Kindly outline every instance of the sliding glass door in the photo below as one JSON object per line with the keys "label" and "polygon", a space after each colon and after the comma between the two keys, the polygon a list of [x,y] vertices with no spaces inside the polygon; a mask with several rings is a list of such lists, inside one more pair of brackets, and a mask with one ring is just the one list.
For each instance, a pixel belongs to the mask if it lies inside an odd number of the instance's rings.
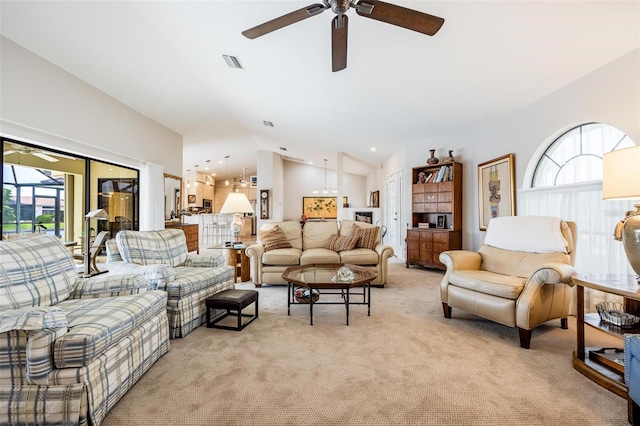
{"label": "sliding glass door", "polygon": [[[111,164],[9,139],[3,139],[3,151],[1,175],[3,185],[2,204],[2,223],[0,228],[3,239],[19,238],[44,233],[55,236],[69,243],[82,243],[86,232],[93,238],[100,230],[111,231],[113,237],[119,229],[138,229],[139,217],[139,197],[138,190],[139,174],[137,170]],[[84,229],[85,223],[84,216],[86,212],[103,207],[109,214],[108,221],[91,222],[89,231]]]}

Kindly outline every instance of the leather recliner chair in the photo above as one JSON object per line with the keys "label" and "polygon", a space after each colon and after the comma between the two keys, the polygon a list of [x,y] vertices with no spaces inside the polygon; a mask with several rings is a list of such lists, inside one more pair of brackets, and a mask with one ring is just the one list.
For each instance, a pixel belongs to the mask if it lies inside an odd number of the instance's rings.
{"label": "leather recliner chair", "polygon": [[452,306],[507,326],[518,327],[521,347],[528,349],[530,345],[532,329],[548,320],[561,319],[561,327],[566,330],[571,298],[572,276],[575,272],[573,266],[575,259],[576,225],[572,222],[566,222],[558,218],[538,216],[511,216],[495,218],[490,221],[482,244],[478,252],[460,250],[443,252],[438,259],[448,267],[441,283],[441,299],[445,318],[451,318]]}

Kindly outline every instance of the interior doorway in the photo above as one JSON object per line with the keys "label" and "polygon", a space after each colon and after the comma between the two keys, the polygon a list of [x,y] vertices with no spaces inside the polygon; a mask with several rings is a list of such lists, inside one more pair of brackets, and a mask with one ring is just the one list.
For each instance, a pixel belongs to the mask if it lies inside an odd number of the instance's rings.
{"label": "interior doorway", "polygon": [[385,189],[386,198],[384,215],[387,229],[387,232],[383,242],[392,247],[396,256],[404,261],[404,253],[402,241],[402,227],[401,223],[402,213],[402,171],[398,171],[389,176],[385,180]]}

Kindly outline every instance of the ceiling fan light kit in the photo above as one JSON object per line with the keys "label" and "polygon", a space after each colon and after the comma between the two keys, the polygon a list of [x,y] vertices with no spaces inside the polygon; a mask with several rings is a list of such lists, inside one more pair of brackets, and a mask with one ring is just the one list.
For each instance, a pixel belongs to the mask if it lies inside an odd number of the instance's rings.
{"label": "ceiling fan light kit", "polygon": [[242,32],[244,36],[250,39],[254,39],[297,22],[319,14],[330,8],[336,15],[331,22],[332,46],[332,71],[336,72],[346,68],[347,62],[347,47],[348,19],[346,15],[349,8],[354,8],[358,15],[390,24],[431,36],[435,35],[444,23],[444,19],[421,12],[377,0],[367,0],[363,1],[351,0],[324,0],[324,4],[314,4],[279,17]]}

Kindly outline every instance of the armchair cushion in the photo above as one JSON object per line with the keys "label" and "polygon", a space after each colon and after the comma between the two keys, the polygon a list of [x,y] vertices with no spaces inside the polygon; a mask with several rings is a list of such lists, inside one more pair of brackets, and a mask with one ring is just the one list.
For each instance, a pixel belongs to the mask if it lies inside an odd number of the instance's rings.
{"label": "armchair cushion", "polygon": [[285,234],[277,224],[275,227],[269,230],[258,230],[260,240],[266,252],[276,249],[292,248],[291,243],[287,239]]}
{"label": "armchair cushion", "polygon": [[517,299],[521,293],[527,280],[516,276],[499,274],[487,271],[479,270],[462,270],[460,271],[452,271],[449,276],[449,282],[459,287],[474,290],[474,291],[513,300]]}
{"label": "armchair cushion", "polygon": [[61,244],[59,240],[52,236],[41,236],[33,238],[20,239],[4,244],[0,244],[0,277],[0,311],[17,309],[26,307],[54,305],[68,298],[76,278],[75,265],[72,257],[67,250],[60,250]]}
{"label": "armchair cushion", "polygon": [[120,255],[125,262],[142,265],[165,264],[173,267],[182,265],[187,260],[187,251],[186,238],[184,232],[180,229],[167,229],[160,231],[120,231],[116,236],[116,240]]}
{"label": "armchair cushion", "polygon": [[531,276],[538,268],[541,264],[550,263],[569,263],[570,256],[562,252],[541,253],[505,250],[490,246],[485,244],[481,246],[478,252],[481,256],[482,260],[480,269],[506,275],[512,275],[524,278]]}

